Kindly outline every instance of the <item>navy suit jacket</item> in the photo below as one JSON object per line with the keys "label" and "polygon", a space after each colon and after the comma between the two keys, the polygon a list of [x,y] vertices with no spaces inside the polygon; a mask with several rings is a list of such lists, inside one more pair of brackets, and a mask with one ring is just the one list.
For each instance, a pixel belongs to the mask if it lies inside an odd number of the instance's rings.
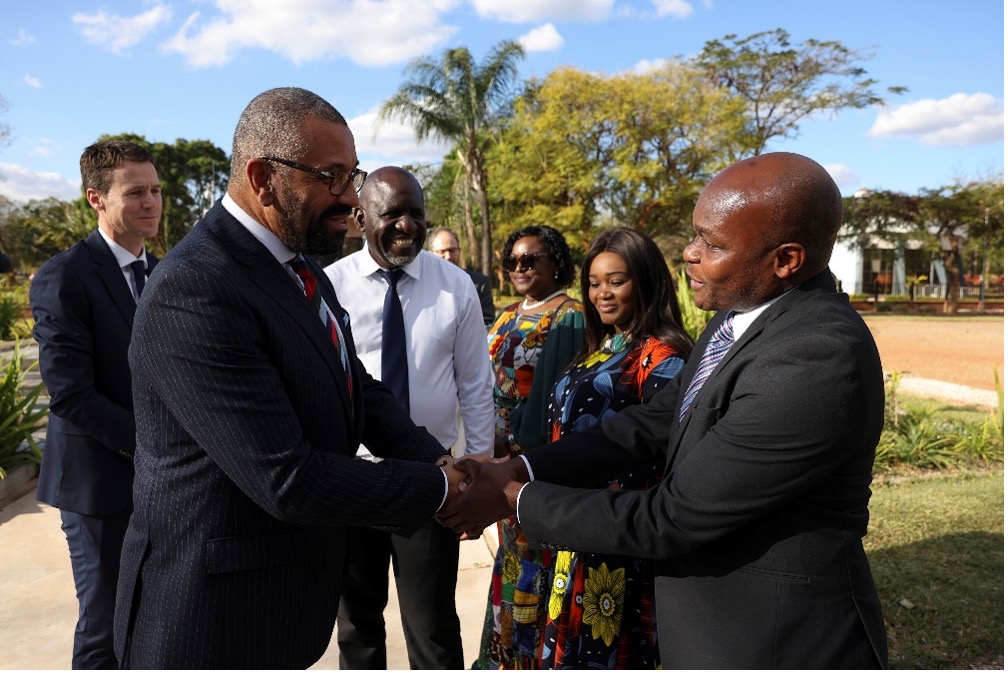
{"label": "navy suit jacket", "polygon": [[[99,517],[123,512],[132,504],[133,460],[135,437],[130,369],[126,358],[137,303],[109,246],[96,230],[88,238],[45,262],[36,273],[29,292],[34,322],[33,336],[39,345],[39,361],[42,378],[50,395],[50,412],[36,498],[63,510]],[[148,254],[148,272],[158,261]]]}
{"label": "navy suit jacket", "polygon": [[[116,610],[116,653],[127,668],[306,668],[319,659],[329,645],[340,595],[347,525],[416,528],[430,520],[444,497],[444,474],[432,461],[446,452],[430,434],[415,426],[382,383],[371,378],[356,357],[349,320],[324,272],[308,258],[326,303],[340,322],[348,344],[352,396],[340,357],[323,325],[284,266],[218,203],[164,258],[147,284],[137,312],[131,348],[137,427],[135,506],[124,545]],[[361,442],[386,460],[374,463],[354,457]]]}
{"label": "navy suit jacket", "polygon": [[[681,375],[682,387],[669,386],[645,404],[628,409],[589,432],[567,435],[558,442],[527,453],[536,479],[522,490],[519,517],[527,538],[543,547],[618,553],[656,560],[656,613],[663,668],[861,668],[887,665],[886,637],[880,606],[861,541],[867,529],[872,464],[882,425],[884,399],[882,370],[874,339],[845,296],[836,292],[828,270],[790,292],[764,311],[724,356],[680,422],[678,416],[683,390],[697,369],[705,347],[725,313],[713,317]],[[611,492],[558,487],[544,481],[576,486],[665,455],[666,467],[664,482],[648,491]]]}

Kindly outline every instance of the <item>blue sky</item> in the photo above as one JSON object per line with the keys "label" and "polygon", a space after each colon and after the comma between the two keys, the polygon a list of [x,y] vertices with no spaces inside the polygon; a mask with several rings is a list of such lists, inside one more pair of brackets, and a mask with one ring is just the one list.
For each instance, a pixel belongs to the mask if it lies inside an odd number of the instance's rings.
{"label": "blue sky", "polygon": [[521,67],[522,77],[543,76],[562,64],[609,74],[649,67],[660,60],[696,54],[707,40],[784,27],[796,43],[806,39],[835,40],[874,56],[863,65],[881,88],[899,84],[910,89],[885,106],[805,121],[797,138],[776,142],[769,149],[803,153],[826,165],[846,196],[861,187],[909,192],[1004,173],[1004,7],[996,0],[847,0],[447,0],[156,0],[140,1],[42,0],[5,3],[0,31],[0,94],[8,104],[0,119],[12,128],[12,140],[0,150],[0,194],[19,200],[49,196],[71,199],[79,195],[79,153],[103,133],[134,132],[154,141],[206,138],[229,153],[234,122],[251,97],[271,87],[294,85],[311,89],[333,103],[351,123],[363,169],[420,161],[438,161],[445,149],[429,142],[418,146],[410,129],[390,123],[374,129],[375,109],[394,92],[410,59],[464,44],[480,59],[499,39],[521,39],[529,52]]}

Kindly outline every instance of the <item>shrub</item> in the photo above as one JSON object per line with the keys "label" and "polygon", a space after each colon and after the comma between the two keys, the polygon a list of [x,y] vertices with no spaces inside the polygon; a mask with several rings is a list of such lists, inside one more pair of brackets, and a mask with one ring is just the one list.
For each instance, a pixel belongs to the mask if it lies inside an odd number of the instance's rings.
{"label": "shrub", "polygon": [[689,280],[684,269],[680,269],[677,275],[677,283],[676,294],[686,332],[695,342],[715,312],[698,308],[693,301],[693,294],[689,285]]}
{"label": "shrub", "polygon": [[27,293],[25,287],[21,286],[0,291],[0,339],[5,340],[15,339],[20,334],[18,325],[24,322],[22,315],[27,305]]}
{"label": "shrub", "polygon": [[0,479],[5,478],[7,470],[23,465],[41,463],[42,451],[31,435],[45,426],[46,406],[38,406],[38,400],[44,389],[42,382],[26,389],[24,383],[25,373],[38,366],[37,360],[25,367],[20,342],[16,340],[13,353],[5,365],[0,359],[0,371],[4,376],[0,384]]}

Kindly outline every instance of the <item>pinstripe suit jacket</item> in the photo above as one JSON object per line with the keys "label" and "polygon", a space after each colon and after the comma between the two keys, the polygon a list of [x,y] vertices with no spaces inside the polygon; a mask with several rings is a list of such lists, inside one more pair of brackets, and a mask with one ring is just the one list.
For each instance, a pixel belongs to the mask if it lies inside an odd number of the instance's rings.
{"label": "pinstripe suit jacket", "polygon": [[[329,644],[340,594],[346,526],[416,527],[432,518],[444,495],[444,473],[430,462],[446,452],[397,405],[389,392],[367,374],[355,355],[348,320],[324,272],[309,260],[327,303],[342,323],[349,350],[354,396],[348,396],[345,372],[324,328],[287,271],[218,203],[163,260],[147,285],[137,311],[130,351],[137,429],[134,511],[124,545],[116,614],[116,652],[124,666],[136,668],[305,668],[318,660]],[[390,458],[378,465],[353,457],[360,442]]]}
{"label": "pinstripe suit jacket", "polygon": [[[887,645],[880,605],[861,540],[867,529],[872,463],[882,427],[884,396],[881,364],[872,335],[843,294],[836,293],[828,269],[797,288],[765,310],[724,356],[680,422],[678,418],[684,387],[668,386],[647,404],[632,407],[588,432],[567,435],[557,443],[527,452],[536,480],[522,490],[519,517],[527,538],[543,547],[621,553],[655,560],[656,619],[663,667],[667,669],[872,668],[887,664]],[[664,454],[667,474],[661,484],[647,491],[620,492],[577,489],[548,484],[587,485],[604,475],[652,461]],[[687,383],[696,371],[705,347],[724,313],[711,320],[680,377]]]}

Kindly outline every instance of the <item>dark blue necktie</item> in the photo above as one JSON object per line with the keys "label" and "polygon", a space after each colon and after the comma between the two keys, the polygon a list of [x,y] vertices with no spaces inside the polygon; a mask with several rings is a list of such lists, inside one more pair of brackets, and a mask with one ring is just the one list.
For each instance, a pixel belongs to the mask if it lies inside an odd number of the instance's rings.
{"label": "dark blue necktie", "polygon": [[145,286],[146,274],[146,267],[145,262],[141,260],[137,260],[130,264],[135,284],[137,301],[139,299]]}
{"label": "dark blue necktie", "polygon": [[409,391],[405,328],[401,303],[397,291],[397,283],[404,273],[400,267],[392,270],[379,269],[379,272],[387,284],[383,307],[382,332],[381,380],[405,409],[409,413]]}
{"label": "dark blue necktie", "polygon": [[722,323],[715,331],[705,349],[698,367],[685,393],[679,415],[680,421],[685,415],[686,411],[709,376],[716,367],[721,359],[731,347],[734,341],[733,324],[734,313],[730,312]]}

